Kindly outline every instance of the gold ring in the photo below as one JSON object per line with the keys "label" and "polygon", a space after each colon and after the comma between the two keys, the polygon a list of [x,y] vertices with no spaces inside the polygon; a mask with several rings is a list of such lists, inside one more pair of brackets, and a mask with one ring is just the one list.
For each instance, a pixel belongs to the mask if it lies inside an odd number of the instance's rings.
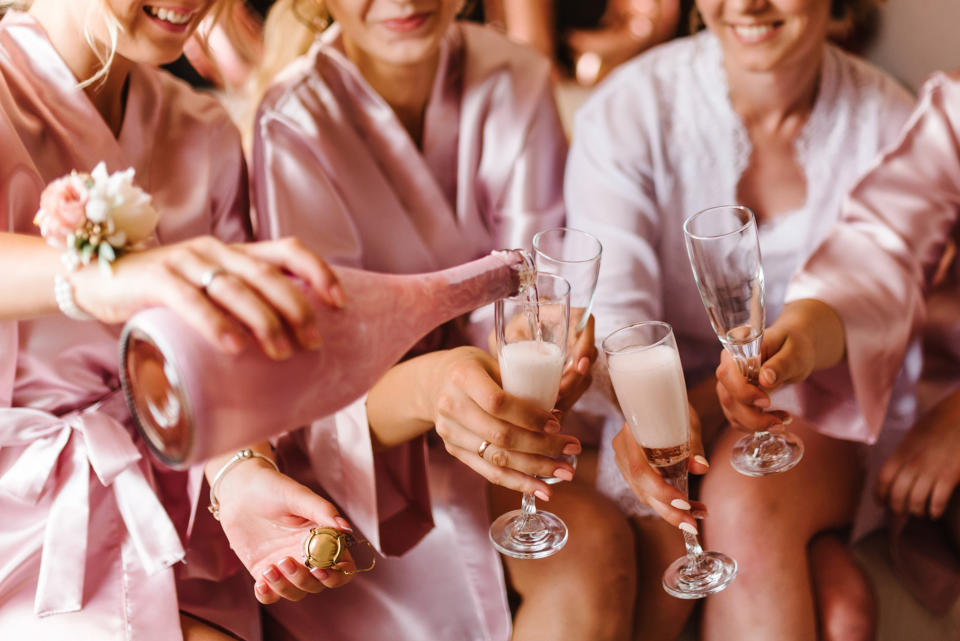
{"label": "gold ring", "polygon": [[490,442],[486,440],[483,440],[478,449],[477,452],[480,458],[484,459],[485,452],[490,445]]}

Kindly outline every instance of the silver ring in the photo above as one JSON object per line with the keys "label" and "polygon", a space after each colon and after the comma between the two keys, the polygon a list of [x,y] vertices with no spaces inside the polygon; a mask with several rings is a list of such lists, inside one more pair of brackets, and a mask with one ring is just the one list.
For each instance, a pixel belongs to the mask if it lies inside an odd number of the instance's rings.
{"label": "silver ring", "polygon": [[221,266],[215,266],[203,273],[200,280],[200,287],[206,292],[217,277],[226,273],[226,269]]}
{"label": "silver ring", "polygon": [[477,452],[480,458],[484,459],[485,452],[490,445],[490,442],[486,440],[483,440],[478,449]]}

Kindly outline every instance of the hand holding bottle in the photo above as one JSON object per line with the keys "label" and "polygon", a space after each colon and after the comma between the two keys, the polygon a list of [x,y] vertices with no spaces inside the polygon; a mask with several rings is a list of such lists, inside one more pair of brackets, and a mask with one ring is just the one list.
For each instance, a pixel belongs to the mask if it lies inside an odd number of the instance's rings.
{"label": "hand holding bottle", "polygon": [[140,309],[157,306],[168,306],[213,344],[230,353],[241,353],[252,334],[271,358],[284,359],[292,353],[294,341],[307,348],[319,347],[323,335],[307,295],[288,273],[304,280],[322,301],[332,306],[342,306],[343,298],[335,275],[323,261],[295,239],[228,245],[212,237],[198,237],[184,242],[128,254],[114,262],[112,276],[104,276],[95,265],[69,274],[78,307],[104,323],[122,323]]}
{"label": "hand holding bottle", "polygon": [[[349,523],[339,515],[335,506],[260,459],[251,459],[231,469],[217,488],[220,522],[232,548],[256,581],[255,594],[260,603],[268,604],[283,599],[298,601],[307,595],[346,584],[352,577],[342,572],[356,570],[348,551],[336,569],[307,568],[302,562],[304,542],[311,527],[330,527],[340,531],[350,531]],[[212,462],[208,470],[217,465]]]}

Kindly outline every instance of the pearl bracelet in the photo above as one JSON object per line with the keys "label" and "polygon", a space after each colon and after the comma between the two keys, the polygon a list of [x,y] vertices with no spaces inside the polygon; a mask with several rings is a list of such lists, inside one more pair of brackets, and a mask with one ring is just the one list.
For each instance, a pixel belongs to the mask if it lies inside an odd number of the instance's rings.
{"label": "pearl bracelet", "polygon": [[64,315],[74,320],[81,321],[91,321],[96,319],[93,316],[84,311],[76,305],[73,286],[67,278],[62,274],[59,273],[54,276],[54,293],[56,302],[59,309]]}
{"label": "pearl bracelet", "polygon": [[228,461],[223,465],[214,477],[210,485],[210,489],[208,510],[217,521],[221,520],[219,514],[220,504],[216,496],[216,491],[226,473],[239,463],[248,460],[255,458],[261,459],[268,462],[276,471],[280,471],[275,461],[264,455],[249,449],[243,449],[238,452]]}

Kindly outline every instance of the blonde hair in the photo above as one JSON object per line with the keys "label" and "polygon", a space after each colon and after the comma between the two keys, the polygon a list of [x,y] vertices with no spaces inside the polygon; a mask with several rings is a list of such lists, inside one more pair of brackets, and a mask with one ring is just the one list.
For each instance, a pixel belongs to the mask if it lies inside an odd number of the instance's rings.
{"label": "blonde hair", "polygon": [[331,24],[331,18],[323,0],[277,0],[270,9],[264,24],[263,37],[263,52],[261,61],[253,75],[250,96],[254,109],[278,73],[297,58],[307,52],[318,34],[325,30]]}
{"label": "blonde hair", "polygon": [[[84,21],[83,32],[85,40],[100,62],[100,67],[94,75],[80,82],[79,87],[84,88],[105,80],[111,67],[117,51],[119,36],[123,28],[107,0],[98,0],[99,12],[93,4]],[[207,20],[209,27],[201,34],[201,41],[206,47],[206,40],[210,30],[224,14],[229,12],[236,0],[218,0],[214,6]],[[103,19],[108,36],[109,43],[104,47],[99,46],[94,35],[94,29],[92,21],[95,13],[99,13]],[[32,6],[34,0],[0,0],[0,17],[12,9],[26,11]]]}

